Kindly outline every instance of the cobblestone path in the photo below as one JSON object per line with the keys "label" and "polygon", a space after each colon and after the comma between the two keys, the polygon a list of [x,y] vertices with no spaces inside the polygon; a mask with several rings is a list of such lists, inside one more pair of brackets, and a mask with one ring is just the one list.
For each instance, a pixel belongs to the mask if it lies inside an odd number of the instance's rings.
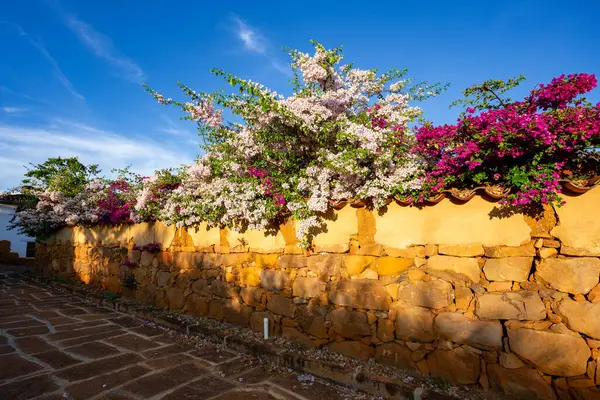
{"label": "cobblestone path", "polygon": [[210,344],[185,341],[172,332],[152,326],[145,322],[108,309],[87,305],[64,294],[51,291],[7,274],[0,273],[0,399],[14,400],[23,399],[101,399],[105,400],[156,399],[180,400],[184,399],[255,400],[286,399],[341,399],[363,397],[355,393],[345,393],[340,389],[323,383],[306,381],[287,371],[281,371],[254,358],[227,351]]}

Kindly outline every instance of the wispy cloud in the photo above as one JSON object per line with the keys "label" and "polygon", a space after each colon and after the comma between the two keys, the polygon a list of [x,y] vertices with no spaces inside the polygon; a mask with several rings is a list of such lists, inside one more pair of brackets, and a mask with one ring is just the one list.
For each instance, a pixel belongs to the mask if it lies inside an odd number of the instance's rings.
{"label": "wispy cloud", "polygon": [[261,54],[265,53],[267,47],[267,43],[265,38],[254,28],[250,26],[237,17],[233,17],[234,21],[237,25],[237,31],[236,31],[238,38],[242,41],[244,45],[247,50]]}
{"label": "wispy cloud", "polygon": [[111,132],[81,122],[59,119],[55,119],[53,125],[37,126],[32,127],[6,124],[0,124],[0,154],[4,155],[0,160],[0,190],[18,185],[26,170],[23,166],[31,163],[41,163],[49,157],[69,157],[76,156],[86,164],[98,163],[107,175],[112,168],[122,168],[130,164],[133,171],[147,175],[157,169],[176,166],[193,161],[196,151],[187,144],[177,147],[165,141],[159,142],[144,138],[138,139]]}
{"label": "wispy cloud", "polygon": [[6,106],[1,108],[2,111],[7,114],[18,114],[23,112],[27,110],[27,108]]}
{"label": "wispy cloud", "polygon": [[287,75],[291,75],[291,71],[274,56],[270,50],[271,46],[268,39],[256,28],[245,22],[237,16],[233,16],[232,18],[234,25],[231,29],[242,43],[246,50],[263,56],[269,61],[269,65],[277,71]]}
{"label": "wispy cloud", "polygon": [[17,30],[18,34],[28,40],[30,44],[34,46],[50,64],[52,67],[53,72],[55,76],[62,85],[64,87],[74,96],[79,99],[84,101],[85,100],[84,96],[79,93],[74,87],[70,81],[64,74],[56,61],[47,50],[39,39],[36,39],[32,37],[23,30],[21,26],[11,23],[7,24],[14,26]]}
{"label": "wispy cloud", "polygon": [[135,83],[142,83],[146,78],[144,71],[132,60],[128,57],[118,52],[110,38],[104,34],[96,30],[89,24],[81,20],[70,14],[64,14],[63,17],[65,24],[92,53],[96,56],[106,61],[117,75],[125,79]]}

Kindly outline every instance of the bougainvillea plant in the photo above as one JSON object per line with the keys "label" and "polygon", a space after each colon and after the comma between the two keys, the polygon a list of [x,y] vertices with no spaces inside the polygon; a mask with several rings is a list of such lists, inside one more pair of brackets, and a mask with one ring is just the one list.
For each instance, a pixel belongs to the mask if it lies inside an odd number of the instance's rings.
{"label": "bougainvillea plant", "polygon": [[[186,170],[182,185],[175,190],[166,205],[165,221],[180,226],[192,226],[201,222],[240,229],[265,229],[290,211],[297,222],[297,236],[306,247],[310,237],[321,225],[330,200],[360,198],[368,200],[376,207],[382,206],[390,195],[417,189],[420,185],[420,162],[410,151],[414,139],[406,127],[423,113],[420,108],[409,106],[409,101],[426,99],[439,93],[444,87],[440,85],[419,84],[411,86],[405,78],[406,71],[394,70],[381,74],[374,70],[362,70],[349,65],[341,66],[341,49],[326,50],[320,43],[313,42],[315,52],[313,56],[294,50],[289,50],[294,74],[292,96],[283,96],[257,83],[239,78],[219,70],[211,71],[238,89],[239,93],[218,92],[210,94],[197,92],[180,83],[180,87],[190,100],[183,102],[175,101],[147,88],[160,103],[176,105],[188,114],[186,118],[197,121],[204,143],[206,154]],[[226,108],[244,123],[224,122],[222,108]]]}
{"label": "bougainvillea plant", "polygon": [[465,90],[465,99],[455,103],[468,106],[455,125],[434,126],[430,124],[416,128],[416,145],[412,152],[425,160],[426,174],[419,196],[421,200],[450,187],[471,189],[480,185],[491,185],[514,189],[504,201],[504,205],[527,206],[534,204],[550,204],[558,206],[562,205],[560,179],[585,180],[600,173],[600,104],[593,105],[579,96],[593,90],[597,85],[596,76],[584,73],[559,76],[546,85],[533,89],[524,100],[514,101],[503,97],[503,93],[519,84],[523,77],[511,79],[506,82],[492,80]]}

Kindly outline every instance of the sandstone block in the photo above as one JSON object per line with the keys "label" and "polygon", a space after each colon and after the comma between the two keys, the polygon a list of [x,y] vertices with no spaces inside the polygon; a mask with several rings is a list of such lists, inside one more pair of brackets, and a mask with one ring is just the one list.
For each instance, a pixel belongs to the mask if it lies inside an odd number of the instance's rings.
{"label": "sandstone block", "polygon": [[223,319],[228,322],[242,326],[246,327],[250,326],[250,319],[253,312],[252,308],[251,308],[240,302],[236,300],[232,299],[228,299],[223,301]]}
{"label": "sandstone block", "polygon": [[555,400],[556,398],[551,387],[535,370],[528,367],[524,367],[516,369],[507,369],[498,364],[487,365],[487,372],[492,387],[500,389],[506,394],[516,399],[533,400]]}
{"label": "sandstone block", "polygon": [[343,308],[339,308],[332,311],[330,314],[332,325],[336,333],[347,338],[359,338],[359,337],[371,335],[371,331],[367,319],[367,315],[364,313],[353,311],[347,311]]}
{"label": "sandstone block", "polygon": [[296,342],[303,347],[311,349],[316,347],[315,343],[311,340],[309,336],[301,332],[296,328],[284,326],[282,329],[282,336],[286,338]]}
{"label": "sandstone block", "polygon": [[218,299],[214,299],[216,300],[211,300],[209,303],[209,315],[210,317],[218,320],[222,320],[223,318],[223,307],[222,300]]}
{"label": "sandstone block", "polygon": [[484,255],[484,247],[480,244],[451,245],[441,245],[441,243],[438,247],[438,253],[443,255],[463,257],[475,257]]}
{"label": "sandstone block", "polygon": [[356,308],[378,310],[389,310],[388,293],[385,287],[376,281],[370,280],[348,280],[345,279],[333,282],[329,291],[329,301],[334,304]]}
{"label": "sandstone block", "polygon": [[586,294],[599,283],[600,267],[600,259],[594,258],[583,257],[581,258],[563,259],[551,258],[542,260],[537,267],[536,272],[536,276],[540,278],[557,290],[574,294]]}
{"label": "sandstone block", "polygon": [[477,348],[486,349],[502,349],[502,327],[499,321],[482,321],[470,320],[465,316],[461,314],[449,312],[442,312],[435,317],[434,326],[436,331],[440,336],[456,343],[469,345]]}
{"label": "sandstone block", "polygon": [[427,358],[428,367],[432,375],[439,377],[455,384],[474,384],[478,382],[480,374],[480,360],[478,355],[459,347],[452,350],[442,350],[438,349],[431,353]]}
{"label": "sandstone block", "polygon": [[407,341],[412,341],[429,342],[433,341],[436,337],[434,330],[434,321],[435,315],[429,309],[418,307],[398,307],[396,310],[396,336],[400,339]]}
{"label": "sandstone block", "polygon": [[373,356],[375,352],[373,348],[364,344],[360,341],[346,341],[333,343],[329,346],[330,351],[340,353],[344,355],[349,357],[354,358],[361,360],[367,360]]}
{"label": "sandstone block", "polygon": [[184,301],[183,292],[178,288],[174,287],[172,288],[168,288],[166,292],[167,302],[169,308],[175,310],[179,310],[183,307]]}
{"label": "sandstone block", "polygon": [[196,294],[200,295],[205,296],[209,295],[210,288],[207,281],[204,279],[198,279],[192,283],[192,289]]}
{"label": "sandstone block", "polygon": [[326,290],[326,283],[319,279],[314,277],[310,278],[305,278],[301,277],[294,280],[293,287],[293,296],[297,297],[306,298],[313,298],[317,297]]}
{"label": "sandstone block", "polygon": [[296,318],[304,331],[318,338],[327,338],[328,334],[325,324],[325,317],[328,311],[328,307],[319,307],[299,306],[296,310]]}
{"label": "sandstone block", "polygon": [[302,268],[307,267],[308,261],[307,262],[308,257],[301,255],[283,255],[278,258],[281,268]]}
{"label": "sandstone block", "polygon": [[505,258],[492,258],[486,260],[483,270],[487,279],[491,281],[509,281],[526,282],[529,276],[533,261],[533,257],[507,257]]}
{"label": "sandstone block", "polygon": [[260,271],[260,285],[264,288],[269,291],[281,291],[288,285],[289,281],[289,275],[285,271],[281,270],[269,269],[264,270]]}
{"label": "sandstone block", "polygon": [[447,256],[433,256],[428,259],[426,268],[428,273],[439,278],[451,281],[460,281],[479,282],[480,278],[480,270],[477,259],[473,258],[467,258]]}
{"label": "sandstone block", "polygon": [[246,287],[241,289],[241,295],[243,302],[252,307],[256,307],[258,305],[262,303],[262,299],[265,292],[265,290],[261,288],[255,287]]}
{"label": "sandstone block", "polygon": [[576,301],[566,298],[559,301],[556,313],[560,316],[565,324],[571,329],[582,333],[594,339],[600,339],[600,303],[592,303],[585,301]]}
{"label": "sandstone block", "polygon": [[334,276],[339,275],[343,260],[343,255],[339,254],[321,254],[308,257],[307,262],[307,267],[311,270],[315,272],[320,275],[325,275]]}
{"label": "sandstone block", "polygon": [[536,292],[523,291],[517,292],[495,293],[488,293],[477,296],[475,314],[482,319],[500,319],[523,320],[542,320],[546,318],[546,309],[540,297]]}
{"label": "sandstone block", "polygon": [[552,257],[558,254],[558,250],[555,248],[542,248],[540,249],[539,250],[539,256],[542,258],[547,258]]}
{"label": "sandstone block", "polygon": [[222,281],[215,280],[210,284],[210,289],[211,293],[217,296],[225,298],[230,298],[234,296],[237,292],[237,288]]}
{"label": "sandstone block", "polygon": [[488,292],[505,292],[513,290],[513,283],[511,282],[504,282],[497,281],[493,282],[490,282],[488,286],[487,287]]}
{"label": "sandstone block", "polygon": [[393,320],[388,319],[380,318],[377,323],[377,338],[383,342],[392,342],[395,338],[395,324]]}
{"label": "sandstone block", "polygon": [[376,270],[378,274],[383,276],[392,275],[399,275],[408,269],[411,265],[415,264],[413,259],[396,258],[392,257],[381,257],[376,259],[372,264],[372,268]]}
{"label": "sandstone block", "polygon": [[261,286],[261,275],[262,269],[255,267],[248,267],[246,268],[241,268],[240,273],[240,284],[247,286]]}
{"label": "sandstone block", "polygon": [[540,331],[526,328],[514,329],[509,328],[508,332],[510,347],[513,352],[534,365],[541,371],[550,375],[563,376],[567,377],[581,375],[585,374],[587,369],[587,362],[591,353],[589,348],[583,338],[567,334],[545,331]]}
{"label": "sandstone block", "polygon": [[523,367],[525,365],[515,354],[502,352],[500,355],[499,360],[500,365],[501,365],[505,368],[510,369],[514,369]]}
{"label": "sandstone block", "polygon": [[290,317],[294,317],[294,306],[293,299],[289,298],[276,294],[270,294],[267,304],[267,309],[271,311],[275,314],[282,315]]}
{"label": "sandstone block", "polygon": [[371,256],[351,255],[346,255],[344,258],[344,263],[347,272],[349,276],[353,276],[359,274],[371,264],[375,258]]}
{"label": "sandstone block", "polygon": [[408,258],[413,258],[418,257],[422,258],[425,257],[425,250],[424,246],[415,246],[402,249],[386,248],[385,251],[387,255],[391,257]]}
{"label": "sandstone block", "polygon": [[250,318],[250,328],[255,331],[262,333],[264,330],[264,317],[269,319],[268,327],[269,331],[269,335],[271,338],[274,334],[275,322],[272,314],[268,312],[253,312]]}
{"label": "sandstone block", "polygon": [[502,246],[486,248],[485,251],[485,256],[491,258],[516,257],[534,257],[536,254],[536,250],[534,246],[533,242],[525,245],[519,246]]}
{"label": "sandstone block", "polygon": [[442,308],[448,306],[452,301],[452,285],[446,281],[440,280],[431,280],[427,281],[404,282],[399,285],[399,291],[398,298],[399,300],[416,306],[432,308]]}
{"label": "sandstone block", "polygon": [[418,371],[417,365],[411,358],[412,351],[406,346],[395,343],[385,343],[376,347],[375,360],[382,364],[412,371]]}
{"label": "sandstone block", "polygon": [[153,254],[149,252],[145,251],[141,253],[140,264],[143,267],[148,267],[151,265],[152,261],[154,258],[154,254]]}
{"label": "sandstone block", "polygon": [[205,316],[209,314],[209,304],[210,298],[201,296],[193,293],[186,298],[186,306],[187,312],[195,316]]}
{"label": "sandstone block", "polygon": [[464,286],[457,285],[455,288],[455,299],[456,307],[461,310],[467,310],[473,299],[473,295],[472,291],[468,288]]}

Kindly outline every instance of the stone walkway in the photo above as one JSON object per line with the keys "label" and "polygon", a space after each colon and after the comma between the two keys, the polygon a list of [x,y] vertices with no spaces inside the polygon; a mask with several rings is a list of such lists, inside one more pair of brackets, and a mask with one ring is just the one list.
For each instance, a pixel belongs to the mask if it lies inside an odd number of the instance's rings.
{"label": "stone walkway", "polygon": [[207,343],[184,340],[177,334],[112,310],[86,305],[63,294],[53,292],[26,282],[15,276],[0,273],[0,399],[38,399],[42,400],[67,399],[92,399],[115,400],[140,399],[217,399],[221,400],[322,399],[371,398],[361,394],[344,390],[278,369],[255,358],[234,353]]}

